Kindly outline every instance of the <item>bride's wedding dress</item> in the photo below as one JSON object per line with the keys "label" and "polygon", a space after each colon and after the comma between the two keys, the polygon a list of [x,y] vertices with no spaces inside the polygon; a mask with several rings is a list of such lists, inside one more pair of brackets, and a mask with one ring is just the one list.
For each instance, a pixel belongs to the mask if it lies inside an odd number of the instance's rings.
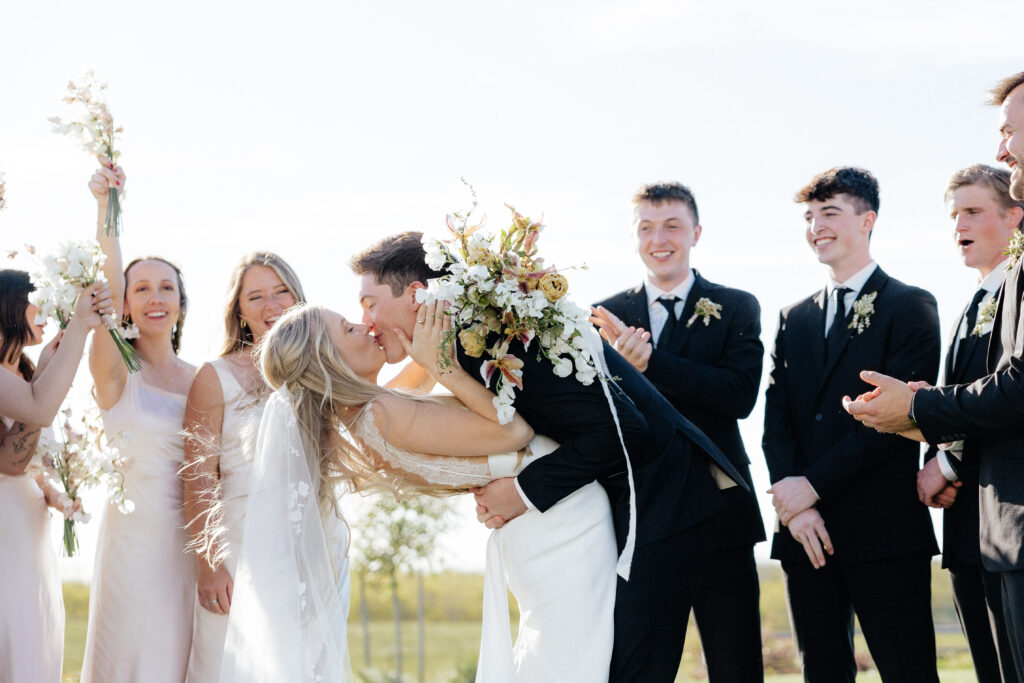
{"label": "bride's wedding dress", "polygon": [[[309,470],[316,458],[307,458],[287,391],[278,390],[268,401],[260,429],[226,639],[221,680],[229,683],[291,681],[352,681],[348,657],[346,624],[349,600],[347,527],[334,508],[321,509]],[[613,615],[616,579],[616,546],[608,498],[598,484],[592,482],[546,512],[530,511],[493,534],[489,542],[483,626],[477,680],[485,683],[565,681],[597,682],[607,680],[613,637]],[[386,442],[368,409],[353,433],[366,452],[379,458],[382,465],[431,484],[456,488],[481,485],[500,476],[510,476],[557,445],[541,436],[534,439],[529,453],[470,459],[426,455],[395,448]],[[505,589],[506,579],[520,606],[519,636],[512,647]]]}

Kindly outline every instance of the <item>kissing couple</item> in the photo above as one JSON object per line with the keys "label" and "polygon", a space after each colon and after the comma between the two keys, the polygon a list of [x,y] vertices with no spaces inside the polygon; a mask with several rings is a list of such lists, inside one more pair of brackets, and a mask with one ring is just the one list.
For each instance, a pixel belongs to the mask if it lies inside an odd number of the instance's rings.
{"label": "kissing couple", "polygon": [[[585,322],[588,314],[561,297],[542,300],[537,285],[536,226],[518,216],[496,252],[479,236],[453,230],[463,257],[425,249],[422,233],[409,232],[386,238],[352,259],[352,268],[361,278],[362,325],[314,305],[288,311],[265,337],[260,350],[260,368],[274,391],[261,421],[221,676],[221,681],[351,681],[347,651],[348,529],[337,508],[338,497],[349,491],[439,495],[475,489],[481,519],[497,528],[487,548],[490,577],[498,566],[520,606],[520,624],[515,646],[510,640],[503,590],[488,589],[477,681],[673,681],[678,668],[694,592],[711,556],[722,489],[745,483],[727,458]],[[490,292],[498,303],[493,326],[465,314],[465,296],[446,299],[442,286],[483,263],[498,266],[479,275],[470,293]],[[405,387],[379,386],[375,380],[384,363],[401,362],[409,355],[425,376],[404,377]],[[560,321],[559,335],[506,334],[519,321]],[[451,395],[422,395],[407,389],[440,383]],[[572,356],[577,372],[566,371],[558,350]],[[490,347],[494,359],[485,361],[481,349]],[[515,412],[502,411],[511,394]]]}

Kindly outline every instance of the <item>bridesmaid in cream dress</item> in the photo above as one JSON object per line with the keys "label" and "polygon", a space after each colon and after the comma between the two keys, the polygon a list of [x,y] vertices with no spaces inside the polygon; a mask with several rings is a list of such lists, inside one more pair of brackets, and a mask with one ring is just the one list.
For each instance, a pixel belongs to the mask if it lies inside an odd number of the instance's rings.
{"label": "bridesmaid in cream dress", "polygon": [[129,318],[140,330],[134,345],[143,360],[141,372],[129,374],[109,335],[95,336],[90,355],[90,366],[105,430],[109,433],[125,432],[129,435],[119,450],[131,460],[124,473],[126,494],[136,505],[132,514],[122,515],[115,506],[107,506],[101,525],[90,599],[89,622],[82,676],[83,683],[181,683],[185,677],[191,638],[195,567],[187,553],[180,472],[184,455],[181,429],[187,394],[196,369],[177,357],[187,303],[180,271],[167,261],[157,258],[138,259],[128,264],[122,276],[119,239],[105,235],[102,227],[109,187],[124,187],[124,172],[101,157],[104,167],[95,173],[88,185],[99,203],[97,237],[107,257],[104,270],[114,292],[118,316]]}
{"label": "bridesmaid in cream dress", "polygon": [[[247,254],[235,268],[231,278],[225,314],[225,339],[220,357],[201,366],[190,391],[184,419],[185,443],[185,506],[197,567],[191,654],[189,658],[187,680],[193,683],[217,682],[219,676],[238,547],[242,531],[248,483],[258,428],[268,390],[255,364],[253,349],[285,310],[304,298],[302,287],[293,270],[282,258],[268,251]],[[207,529],[218,529],[220,534],[206,534]]]}
{"label": "bridesmaid in cream dress", "polygon": [[[64,613],[58,563],[50,532],[48,504],[57,505],[57,492],[44,476],[41,463],[35,453],[42,428],[6,417],[0,417],[0,553],[3,558],[3,579],[0,583],[0,681],[25,681],[57,683],[61,676],[63,648]],[[41,343],[44,327],[34,322],[38,308],[28,302],[27,294],[33,289],[27,272],[2,269],[0,278],[0,373],[30,381],[37,370],[22,351],[23,347]],[[45,348],[40,358],[39,373],[53,356],[59,341],[59,336]]]}

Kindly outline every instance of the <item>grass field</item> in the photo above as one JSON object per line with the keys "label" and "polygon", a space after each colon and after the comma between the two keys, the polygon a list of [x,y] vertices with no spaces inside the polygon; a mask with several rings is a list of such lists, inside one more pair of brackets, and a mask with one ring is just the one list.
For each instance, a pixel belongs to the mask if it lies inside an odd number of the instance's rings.
{"label": "grass field", "polygon": [[[426,578],[426,611],[424,680],[429,683],[460,683],[473,680],[480,634],[479,611],[483,577],[475,575],[443,574]],[[365,660],[363,632],[359,621],[359,583],[354,580],[349,638],[353,669],[364,683],[394,683],[396,654],[393,622],[387,618],[390,613],[390,599],[386,592],[371,586],[368,590],[370,617],[370,660]],[[771,683],[797,683],[802,680],[789,631],[778,567],[770,565],[761,568],[762,620],[765,627],[764,647],[767,681]],[[941,682],[946,683],[966,683],[976,681],[965,641],[956,624],[949,593],[948,578],[936,565],[933,584],[934,615],[939,631],[936,638]],[[65,606],[67,612],[64,661],[65,683],[77,682],[83,656],[88,609],[88,586],[67,583],[64,588]],[[699,681],[707,679],[701,661],[699,640],[696,630],[691,628],[676,681]],[[403,683],[418,680],[416,622],[411,619],[402,623]],[[399,586],[404,615],[415,615],[414,581],[410,580]],[[857,635],[858,660],[869,666],[870,660],[863,638]],[[881,681],[876,672],[864,671],[857,679],[866,683]]]}

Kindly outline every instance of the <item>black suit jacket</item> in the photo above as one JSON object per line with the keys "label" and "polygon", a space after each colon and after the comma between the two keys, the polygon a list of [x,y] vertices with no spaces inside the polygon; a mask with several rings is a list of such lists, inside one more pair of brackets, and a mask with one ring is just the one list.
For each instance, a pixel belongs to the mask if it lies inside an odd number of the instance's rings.
{"label": "black suit jacket", "polygon": [[[680,321],[664,349],[654,349],[644,374],[681,414],[685,415],[719,447],[740,473],[751,490],[734,498],[730,496],[723,528],[723,547],[742,547],[765,540],[764,524],[754,495],[748,457],[739,431],[738,420],[748,416],[756,402],[762,371],[764,350],[760,338],[760,307],[755,297],[749,293],[710,282],[694,271],[694,283],[683,307]],[[617,316],[627,325],[650,329],[649,308],[645,286],[641,285],[619,293],[599,303]],[[702,296],[722,305],[721,320],[711,318],[708,327],[699,319],[687,328],[685,322],[693,315],[696,303]]]}
{"label": "black suit jacket", "polygon": [[[980,564],[979,542],[979,497],[978,484],[979,458],[977,440],[966,440],[960,461],[950,456],[949,461],[962,483],[954,504],[943,511],[943,567],[959,564],[975,565]],[[968,336],[962,340],[958,358],[954,354],[956,336],[967,309],[965,308],[956,322],[946,354],[943,372],[943,384],[958,384],[971,382],[988,374],[986,360],[990,332],[976,336],[968,330]],[[931,445],[925,456],[926,461],[935,457],[938,451],[937,446]]]}
{"label": "black suit jacket", "polygon": [[1021,302],[1024,295],[1024,279],[1021,259],[1008,274],[1001,289],[987,353],[987,375],[969,384],[923,389],[914,396],[913,413],[926,439],[932,444],[962,439],[976,442],[979,455],[980,554],[983,566],[990,571],[1012,571],[1024,569],[1024,426],[1024,322],[1021,316]]}
{"label": "black suit jacket", "polygon": [[[938,552],[929,514],[916,495],[916,475],[920,458],[919,444],[895,435],[881,434],[856,422],[840,405],[843,395],[856,396],[871,388],[858,377],[863,369],[876,369],[902,380],[931,380],[936,377],[941,346],[936,303],[931,294],[896,281],[877,267],[861,290],[860,297],[877,291],[870,323],[861,333],[847,328],[839,346],[825,358],[825,290],[781,311],[773,355],[774,365],[766,395],[763,447],[772,483],[791,475],[806,476],[821,498],[817,505],[835,548],[835,560],[848,564],[920,552]],[[785,527],[778,530],[773,539],[772,558],[807,562],[806,553]]]}
{"label": "black suit jacket", "polygon": [[[733,465],[705,435],[672,407],[657,389],[607,344],[603,345],[610,375],[616,380],[609,384],[634,472],[637,510],[637,547],[662,540],[707,519],[721,507],[721,494],[708,469],[709,458],[742,486],[747,487]],[[533,504],[542,512],[586,484],[598,480],[609,494],[620,551],[626,539],[629,515],[626,466],[615,423],[599,380],[584,386],[571,375],[562,379],[553,373],[551,363],[539,356],[536,344],[525,352],[519,342],[513,342],[508,352],[523,360],[523,390],[517,393],[514,406],[536,431],[561,443],[558,449],[526,467],[517,477],[520,487]],[[477,379],[482,360],[466,357],[460,348],[459,361]]]}

